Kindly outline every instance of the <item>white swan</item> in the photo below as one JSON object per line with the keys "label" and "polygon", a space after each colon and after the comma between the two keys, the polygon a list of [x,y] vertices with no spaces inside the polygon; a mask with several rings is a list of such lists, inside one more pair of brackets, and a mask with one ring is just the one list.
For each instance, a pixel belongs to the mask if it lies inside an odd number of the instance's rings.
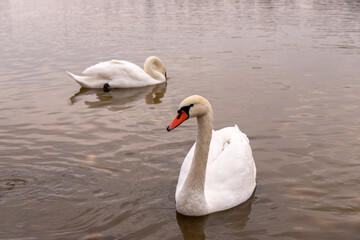
{"label": "white swan", "polygon": [[176,206],[177,211],[182,214],[192,216],[200,216],[231,208],[245,201],[250,198],[256,186],[256,168],[248,138],[245,134],[241,132],[237,126],[231,127],[227,127],[217,131],[213,131],[213,112],[210,104],[205,98],[195,95],[184,99],[180,105],[177,116],[172,123],[168,126],[167,130],[170,131],[178,126],[188,118],[197,117],[197,139],[195,143],[188,153],[182,165],[175,194]]}
{"label": "white swan", "polygon": [[[105,91],[111,88],[126,88],[141,87],[165,82],[167,78],[166,73],[166,68],[159,58],[155,56],[149,56],[144,63],[144,70],[132,63],[125,61],[113,60],[96,64],[86,69],[82,73],[86,76],[80,76],[67,72],[81,87],[88,88],[103,88]],[[155,69],[152,69],[154,65]]]}

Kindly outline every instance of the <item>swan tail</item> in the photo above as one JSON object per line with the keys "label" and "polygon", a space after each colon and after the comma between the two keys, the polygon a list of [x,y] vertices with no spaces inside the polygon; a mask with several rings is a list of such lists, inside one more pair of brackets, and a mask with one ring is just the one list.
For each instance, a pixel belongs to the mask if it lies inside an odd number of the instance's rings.
{"label": "swan tail", "polygon": [[90,78],[91,77],[83,76],[76,75],[72,73],[67,71],[67,73],[71,78],[77,82],[83,82]]}
{"label": "swan tail", "polygon": [[76,75],[72,73],[67,71],[67,74],[76,82],[82,87],[87,88],[103,88],[104,84],[108,82],[108,80],[102,79],[97,76],[82,76]]}

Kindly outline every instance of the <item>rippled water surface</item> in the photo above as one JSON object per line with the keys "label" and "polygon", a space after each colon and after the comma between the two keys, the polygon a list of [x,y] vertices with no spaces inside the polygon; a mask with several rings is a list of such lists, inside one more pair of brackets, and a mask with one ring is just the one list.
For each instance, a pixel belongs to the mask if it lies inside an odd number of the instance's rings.
{"label": "rippled water surface", "polygon": [[[190,239],[358,239],[360,232],[360,13],[360,1],[313,1],[309,0],[277,1],[157,1],[9,0],[1,0],[0,5],[0,154],[0,239]],[[257,188],[252,198],[236,208],[200,218],[190,218],[176,214],[174,196],[177,178],[182,161],[195,139],[197,121],[191,120],[171,133],[166,133],[166,126],[173,120],[180,100],[192,94],[204,95],[213,104],[215,129],[237,124],[249,136],[257,168]],[[169,79],[167,84],[137,89],[114,90],[109,92],[82,89],[66,75],[65,71],[79,73],[88,66],[103,60],[123,59],[142,66],[146,56],[158,55],[167,67]]]}

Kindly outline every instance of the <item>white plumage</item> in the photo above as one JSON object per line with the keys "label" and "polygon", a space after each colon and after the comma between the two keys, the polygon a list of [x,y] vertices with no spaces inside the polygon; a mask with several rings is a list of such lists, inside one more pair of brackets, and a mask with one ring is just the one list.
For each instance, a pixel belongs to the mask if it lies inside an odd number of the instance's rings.
{"label": "white plumage", "polygon": [[85,76],[76,75],[69,72],[68,73],[81,87],[88,88],[103,88],[106,83],[112,88],[127,88],[140,87],[162,83],[166,81],[166,68],[158,57],[152,56],[147,58],[144,64],[144,69],[128,61],[114,60],[98,63],[86,69],[81,73]]}
{"label": "white plumage", "polygon": [[[172,130],[186,120],[183,114],[188,115],[188,118],[198,117],[197,141],[192,147],[186,156],[182,165],[179,176],[175,195],[177,211],[185,215],[198,216],[228,209],[244,202],[250,198],[256,186],[256,168],[248,138],[245,134],[241,132],[237,126],[224,128],[216,131],[212,130],[212,112],[211,107],[207,100],[199,96],[191,96],[183,101],[180,105],[179,114],[168,128],[168,130]],[[198,143],[203,146],[196,147]]]}
{"label": "white plumage", "polygon": [[[255,188],[256,169],[249,141],[246,135],[240,131],[237,125],[233,127],[227,127],[213,132],[209,152],[206,171],[204,195],[210,212],[220,211],[231,208],[245,201],[250,198]],[[176,200],[187,176],[194,156],[196,142],[186,156],[181,168],[176,189]]]}

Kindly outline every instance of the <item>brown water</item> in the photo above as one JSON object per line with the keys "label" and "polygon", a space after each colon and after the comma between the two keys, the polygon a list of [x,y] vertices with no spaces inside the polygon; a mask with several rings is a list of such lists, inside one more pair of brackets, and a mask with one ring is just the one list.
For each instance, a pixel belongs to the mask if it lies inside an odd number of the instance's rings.
{"label": "brown water", "polygon": [[[0,4],[0,154],[0,239],[205,239],[359,239],[360,225],[360,1],[312,1],[308,0],[280,1],[156,1],[2,0]],[[250,138],[257,167],[257,189],[249,201],[233,209],[200,218],[189,218],[175,214],[174,195],[178,174],[183,158],[195,140],[196,121],[192,120],[168,134],[165,127],[174,119],[179,101],[192,94],[204,95],[213,104],[215,129],[237,124]],[[122,59],[142,65],[146,56],[158,55],[166,65],[170,78],[167,84],[147,88],[109,91],[82,90],[65,74],[66,70],[79,73],[88,66],[103,60]]]}

